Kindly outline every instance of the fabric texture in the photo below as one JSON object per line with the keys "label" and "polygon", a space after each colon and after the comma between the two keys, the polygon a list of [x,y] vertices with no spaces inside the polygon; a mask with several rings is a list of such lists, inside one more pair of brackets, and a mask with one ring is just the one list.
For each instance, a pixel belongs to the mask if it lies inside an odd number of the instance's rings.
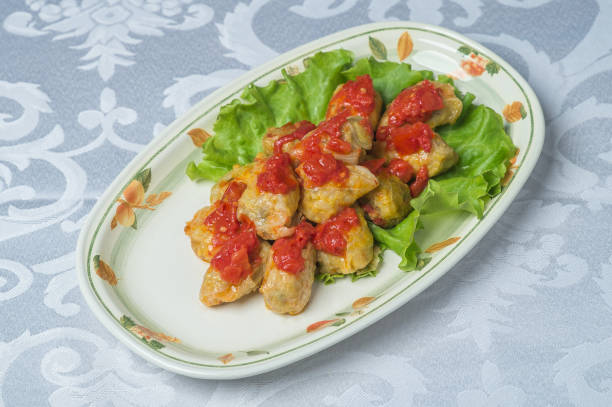
{"label": "fabric texture", "polygon": [[[611,406],[612,402],[612,58],[612,2],[605,0],[471,0],[461,1],[367,0],[237,1],[190,0],[8,0],[0,9],[0,312],[0,406],[258,406]],[[462,33],[495,51],[520,71],[536,91],[546,116],[546,143],[536,169],[514,203],[487,236],[448,274],[405,306],[355,336],[315,356],[279,370],[243,380],[221,382],[191,379],[157,369],[129,351],[107,332],[88,309],[78,289],[75,268],[75,244],[86,215],[119,171],[162,129],[208,93],[275,56],[314,39],[356,25],[381,20],[410,20],[440,25]]]}

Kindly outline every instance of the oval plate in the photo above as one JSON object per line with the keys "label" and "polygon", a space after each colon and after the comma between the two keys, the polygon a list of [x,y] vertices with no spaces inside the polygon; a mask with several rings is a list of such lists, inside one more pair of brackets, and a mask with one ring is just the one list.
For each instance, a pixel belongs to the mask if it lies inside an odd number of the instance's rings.
{"label": "oval plate", "polygon": [[[213,379],[233,379],[267,372],[309,356],[354,334],[403,305],[451,269],[487,232],[512,202],[534,167],[544,142],[544,121],[539,102],[526,81],[502,59],[481,45],[449,30],[407,21],[364,25],[328,36],[291,51],[256,69],[207,97],[171,125],[128,165],[97,202],[80,234],[77,252],[77,267],[81,291],[97,318],[120,340],[136,353],[160,367],[188,376]],[[501,113],[505,106],[516,102],[514,116],[505,128],[520,150],[515,164],[514,175],[500,195],[489,202],[482,220],[470,215],[424,242],[419,242],[422,248],[454,236],[462,238],[436,252],[428,265],[420,271],[405,273],[397,268],[399,258],[393,253],[386,251],[383,265],[377,277],[352,282],[345,279],[328,286],[315,283],[311,303],[299,316],[281,316],[266,310],[261,295],[252,295],[237,302],[209,309],[199,302],[198,293],[206,266],[193,253],[182,228],[196,210],[207,204],[211,182],[192,183],[184,174],[185,165],[201,155],[186,132],[194,128],[212,129],[220,106],[239,96],[242,89],[251,82],[261,85],[280,78],[281,67],[302,68],[302,59],[319,51],[343,48],[353,51],[356,59],[372,55],[369,37],[374,38],[374,51],[380,54],[380,42],[386,46],[389,61],[398,61],[397,46],[400,36],[407,31],[415,47],[405,61],[417,68],[457,76],[457,87],[477,95],[476,103],[486,104]],[[136,176],[146,188],[144,204],[150,208],[134,208],[135,227],[112,226],[122,192]],[[122,216],[131,217],[128,209]]]}

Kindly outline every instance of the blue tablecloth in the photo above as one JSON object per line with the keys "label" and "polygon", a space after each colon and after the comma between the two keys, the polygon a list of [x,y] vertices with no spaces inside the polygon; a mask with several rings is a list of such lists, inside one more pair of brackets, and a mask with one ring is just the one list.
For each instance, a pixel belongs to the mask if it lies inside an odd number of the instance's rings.
{"label": "blue tablecloth", "polygon": [[[101,406],[224,405],[469,406],[612,406],[612,79],[612,1],[554,0],[385,1],[329,0],[228,2],[208,0],[15,0],[3,3],[0,12],[0,164],[0,406]],[[368,22],[393,19],[419,21],[448,27],[486,45],[511,63],[527,78],[542,102],[547,121],[546,144],[536,170],[514,204],[484,240],[457,267],[415,300],[366,330],[316,356],[274,372],[244,380],[221,382],[188,379],[153,367],[118,343],[89,312],[77,288],[74,254],[77,235],[89,210],[113,178],[154,135],[207,93],[278,54],[337,30]]]}

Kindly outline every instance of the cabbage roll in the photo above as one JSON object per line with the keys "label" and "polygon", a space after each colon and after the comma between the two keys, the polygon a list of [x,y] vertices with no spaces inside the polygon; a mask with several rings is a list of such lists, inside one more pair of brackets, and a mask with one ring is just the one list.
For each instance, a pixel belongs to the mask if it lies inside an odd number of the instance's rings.
{"label": "cabbage roll", "polygon": [[386,228],[393,227],[406,217],[412,209],[410,203],[411,195],[409,186],[400,180],[397,176],[389,174],[385,171],[380,171],[377,175],[379,183],[378,187],[360,199],[360,203],[368,219],[377,225]]}
{"label": "cabbage roll", "polygon": [[[340,182],[331,181],[319,186],[311,186],[308,181],[304,181],[302,199],[300,206],[300,210],[306,218],[316,223],[322,223],[343,209],[355,203],[358,199],[374,189],[378,186],[378,181],[375,175],[366,168],[358,165],[346,165],[347,177]],[[303,179],[308,177],[304,172],[304,168],[301,166],[296,169],[299,176]]]}
{"label": "cabbage roll", "polygon": [[300,185],[290,164],[289,156],[284,153],[262,160],[258,160],[245,166],[235,168],[215,185],[211,192],[211,199],[217,198],[231,181],[237,181],[245,184],[246,188],[238,201],[237,213],[238,217],[245,216],[255,224],[258,235],[263,239],[272,240],[291,235],[296,221],[296,211],[299,205],[300,197]]}
{"label": "cabbage roll", "polygon": [[[244,246],[237,249],[232,247],[228,248],[229,244],[222,248],[213,259],[204,277],[201,287],[199,297],[202,303],[210,307],[224,303],[233,302],[252,292],[256,291],[260,285],[263,278],[264,268],[270,254],[270,245],[264,241],[258,241],[258,246],[254,253],[249,253],[248,247],[245,251]],[[222,260],[217,263],[217,257],[223,254],[229,254],[231,264],[227,265]]]}
{"label": "cabbage roll", "polygon": [[367,224],[362,211],[359,207],[349,207],[327,221],[317,226],[313,242],[317,251],[317,259],[322,273],[339,274],[349,274],[364,268],[369,264],[373,257],[373,248],[374,242],[372,234]]}
{"label": "cabbage roll", "polygon": [[259,291],[263,296],[267,308],[277,313],[295,315],[301,312],[305,307],[310,299],[316,265],[316,252],[310,238],[314,235],[314,227],[305,221],[298,225],[293,236],[280,239],[273,244],[269,258],[265,268],[264,279]]}

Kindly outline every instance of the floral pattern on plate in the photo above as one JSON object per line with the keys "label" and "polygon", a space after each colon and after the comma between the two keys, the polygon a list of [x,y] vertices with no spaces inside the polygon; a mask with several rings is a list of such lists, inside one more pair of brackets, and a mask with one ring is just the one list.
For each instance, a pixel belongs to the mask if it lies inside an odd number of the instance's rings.
{"label": "floral pattern on plate", "polygon": [[151,194],[145,197],[151,181],[151,168],[146,168],[138,173],[135,177],[122,192],[122,197],[117,200],[119,204],[116,209],[115,215],[111,221],[111,230],[119,224],[126,227],[131,227],[137,230],[137,221],[135,209],[155,210],[155,207],[160,204],[173,193],[166,191]]}

